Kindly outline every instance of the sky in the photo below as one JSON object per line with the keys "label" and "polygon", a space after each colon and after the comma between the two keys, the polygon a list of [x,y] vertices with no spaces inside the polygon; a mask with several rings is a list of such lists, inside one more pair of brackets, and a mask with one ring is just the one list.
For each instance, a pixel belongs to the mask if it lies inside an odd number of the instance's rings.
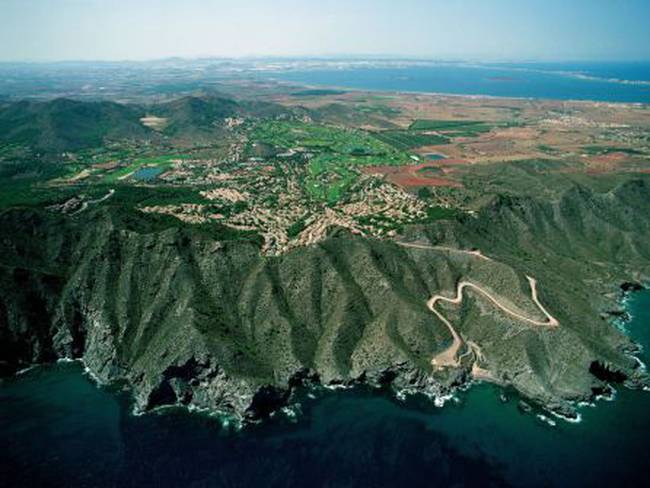
{"label": "sky", "polygon": [[325,56],[353,55],[418,57],[436,59],[503,61],[650,60],[650,0],[234,0],[0,0],[0,61],[109,60],[140,60],[170,57]]}

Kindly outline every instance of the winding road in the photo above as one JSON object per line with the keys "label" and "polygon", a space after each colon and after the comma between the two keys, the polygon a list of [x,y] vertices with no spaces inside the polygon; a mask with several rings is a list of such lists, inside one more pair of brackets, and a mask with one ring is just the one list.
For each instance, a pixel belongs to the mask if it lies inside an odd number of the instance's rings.
{"label": "winding road", "polygon": [[[435,369],[441,369],[447,367],[457,367],[461,364],[458,353],[463,344],[463,340],[448,319],[436,308],[436,304],[440,301],[455,304],[460,304],[464,296],[464,290],[468,288],[480,293],[505,313],[521,321],[538,327],[555,328],[559,326],[558,320],[549,313],[539,300],[537,292],[537,281],[530,276],[526,276],[530,287],[532,300],[545,317],[543,321],[528,317],[514,310],[503,304],[489,292],[480,286],[468,281],[462,281],[458,283],[455,297],[447,297],[443,295],[435,295],[428,300],[427,306],[446,326],[452,335],[453,341],[449,348],[435,355],[431,362]],[[482,254],[480,250],[461,250],[443,246],[430,246],[422,244],[395,242],[400,246],[417,249],[434,250],[467,254],[471,255],[479,259],[491,261],[489,257]],[[467,341],[471,351],[475,354],[477,360],[483,358],[479,345],[471,341]],[[472,370],[476,377],[489,377],[489,371],[479,368],[475,361]]]}
{"label": "winding road", "polygon": [[472,289],[482,294],[495,305],[507,314],[517,319],[535,326],[553,328],[559,326],[558,320],[549,313],[540,302],[537,295],[536,281],[534,278],[527,276],[528,281],[531,288],[531,298],[540,310],[545,315],[546,320],[542,321],[527,317],[499,302],[500,301],[487,291],[479,286],[468,281],[462,281],[457,285],[456,297],[447,297],[443,295],[435,295],[427,302],[427,306],[448,328],[453,338],[452,344],[449,348],[435,356],[432,360],[432,365],[437,368],[452,367],[459,367],[458,352],[463,345],[463,341],[453,326],[446,318],[443,314],[436,309],[436,304],[440,301],[455,304],[460,304],[464,296],[464,290],[468,288]]}
{"label": "winding road", "polygon": [[85,201],[82,204],[81,208],[70,214],[72,216],[77,215],[86,210],[90,204],[95,204],[100,203],[106,200],[111,197],[115,194],[115,190],[114,189],[110,189],[108,193],[102,197],[98,199]]}

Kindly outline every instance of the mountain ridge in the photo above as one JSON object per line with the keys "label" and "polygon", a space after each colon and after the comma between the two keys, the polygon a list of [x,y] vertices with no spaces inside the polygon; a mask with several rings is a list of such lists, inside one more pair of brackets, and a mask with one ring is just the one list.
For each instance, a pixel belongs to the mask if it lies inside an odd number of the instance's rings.
{"label": "mountain ridge", "polygon": [[[473,217],[408,229],[404,239],[453,245],[465,249],[479,248],[492,260],[483,262],[468,255],[403,248],[390,241],[371,240],[334,230],[321,244],[297,249],[277,258],[262,257],[255,243],[219,240],[188,225],[146,226],[147,215],[136,215],[128,225],[108,206],[71,218],[40,211],[10,210],[0,214],[3,228],[10,230],[3,239],[0,278],[5,295],[0,300],[0,331],[5,374],[29,364],[61,358],[80,358],[101,382],[125,381],[134,392],[135,408],[141,412],[171,401],[221,411],[246,419],[261,417],[290,400],[290,391],[301,381],[315,381],[330,385],[366,382],[377,386],[391,384],[395,390],[441,395],[470,380],[472,365],[479,361],[469,350],[459,368],[433,373],[430,359],[451,341],[445,328],[426,307],[426,302],[435,291],[453,291],[460,279],[472,279],[525,310],[535,311],[524,276],[530,274],[540,281],[540,299],[562,324],[554,331],[526,327],[490,308],[476,296],[458,309],[449,309],[463,336],[481,345],[487,366],[497,379],[545,407],[572,414],[571,401],[587,400],[605,388],[607,382],[591,373],[603,369],[622,376],[631,386],[646,381],[629,354],[635,345],[600,315],[616,306],[615,283],[650,276],[646,259],[650,252],[649,188],[641,179],[604,194],[572,188],[556,202],[540,202],[528,197],[499,197]],[[581,232],[566,235],[577,257],[569,257],[544,229],[564,229],[557,209],[591,227],[595,237],[587,241]],[[583,267],[589,256],[612,251],[605,241],[624,243],[618,254],[630,264],[623,270],[618,259],[590,270]],[[623,237],[632,224],[637,231],[637,241]],[[546,265],[530,258],[542,248]]]}

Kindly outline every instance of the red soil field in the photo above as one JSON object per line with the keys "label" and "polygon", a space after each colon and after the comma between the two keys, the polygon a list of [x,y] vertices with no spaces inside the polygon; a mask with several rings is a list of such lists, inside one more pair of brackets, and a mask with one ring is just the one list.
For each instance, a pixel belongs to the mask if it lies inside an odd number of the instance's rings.
{"label": "red soil field", "polygon": [[371,166],[363,168],[362,171],[367,174],[381,174],[386,175],[387,179],[394,184],[407,188],[430,186],[435,186],[458,187],[462,186],[460,183],[443,178],[418,175],[418,171],[428,167],[437,168],[441,169],[441,164],[432,162],[405,166]]}

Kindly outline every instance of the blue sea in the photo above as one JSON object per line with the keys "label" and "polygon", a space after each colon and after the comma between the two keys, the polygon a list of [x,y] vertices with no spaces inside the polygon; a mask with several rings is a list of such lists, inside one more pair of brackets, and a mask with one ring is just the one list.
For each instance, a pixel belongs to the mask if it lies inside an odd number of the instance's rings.
{"label": "blue sea", "polygon": [[[237,432],[208,415],[173,409],[138,417],[131,415],[128,394],[96,386],[76,363],[42,366],[4,382],[0,387],[0,487],[397,487],[473,486],[564,487],[649,487],[650,392],[619,390],[614,401],[600,401],[596,407],[583,407],[581,423],[573,424],[551,417],[554,427],[536,415],[540,412],[526,413],[519,409],[517,395],[485,384],[476,385],[439,409],[423,398],[399,402],[386,393],[361,389],[346,391],[304,391],[299,416],[279,415],[263,425]],[[650,348],[650,291],[633,295],[627,306],[634,319],[625,326],[634,338]]]}
{"label": "blue sea", "polygon": [[406,65],[399,68],[379,64],[375,67],[361,67],[353,64],[307,69],[299,67],[295,69],[275,72],[272,76],[279,80],[313,86],[384,91],[419,92],[542,99],[577,100],[588,100],[612,102],[650,103],[650,62],[640,63],[537,63],[515,64],[448,64]]}

